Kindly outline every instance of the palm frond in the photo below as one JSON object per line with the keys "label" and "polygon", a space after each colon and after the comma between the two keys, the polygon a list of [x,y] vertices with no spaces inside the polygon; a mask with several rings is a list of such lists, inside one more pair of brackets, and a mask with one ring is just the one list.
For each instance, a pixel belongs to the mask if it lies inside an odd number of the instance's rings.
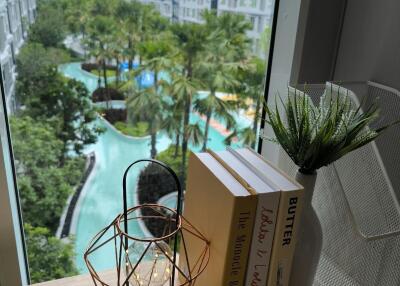
{"label": "palm frond", "polygon": [[187,130],[188,140],[190,142],[195,146],[197,146],[203,143],[205,139],[204,134],[201,128],[198,124],[190,124],[187,126]]}

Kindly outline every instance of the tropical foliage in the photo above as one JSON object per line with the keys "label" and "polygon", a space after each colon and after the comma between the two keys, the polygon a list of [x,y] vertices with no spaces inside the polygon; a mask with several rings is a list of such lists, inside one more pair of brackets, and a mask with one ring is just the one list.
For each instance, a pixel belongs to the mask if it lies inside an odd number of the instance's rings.
{"label": "tropical foliage", "polygon": [[31,117],[23,116],[25,117],[11,117],[11,124],[14,153],[16,161],[16,169],[24,217],[25,221],[29,223],[33,226],[39,226],[46,227],[55,232],[57,228],[61,214],[68,196],[72,193],[74,186],[80,181],[84,167],[84,159],[79,157],[67,158],[62,165],[59,157],[63,157],[63,142],[57,138],[56,132],[51,123],[45,123],[37,122]]}
{"label": "tropical foliage", "polygon": [[30,269],[31,279],[33,283],[52,280],[78,274],[76,267],[74,266],[73,255],[74,253],[72,244],[63,242],[55,237],[47,228],[41,227],[33,227],[28,224],[24,225],[26,239],[26,243],[28,247],[28,257]]}
{"label": "tropical foliage", "polygon": [[149,127],[147,122],[138,122],[134,125],[128,124],[125,122],[117,121],[114,125],[119,131],[126,135],[132,136],[135,137],[140,137],[147,136],[148,134]]}
{"label": "tropical foliage", "polygon": [[[214,120],[219,120],[231,134],[226,139],[227,145],[237,142],[255,147],[256,138],[257,118],[249,128],[238,128],[234,118],[239,108],[254,110],[255,119],[259,115],[261,107],[261,91],[264,66],[262,61],[250,52],[250,40],[246,33],[253,27],[242,15],[205,11],[203,15],[204,24],[171,22],[159,14],[154,6],[137,1],[113,0],[43,0],[39,2],[37,21],[30,27],[28,41],[21,49],[17,59],[17,87],[18,111],[11,119],[11,124],[20,194],[26,227],[28,249],[33,283],[75,274],[72,242],[62,242],[54,236],[60,216],[67,199],[80,179],[85,161],[80,155],[86,145],[94,143],[102,131],[96,124],[96,114],[102,115],[124,134],[134,136],[150,136],[150,156],[170,164],[179,175],[184,187],[185,183],[188,154],[191,148],[209,148],[210,126]],[[83,66],[99,78],[97,89],[90,95],[82,83],[66,78],[59,73],[57,65],[76,60],[76,56],[64,46],[65,37],[83,46],[84,60]],[[172,143],[168,149],[158,153],[157,140],[161,132],[171,137]],[[126,109],[114,109],[110,100],[125,100]],[[155,78],[149,86],[143,86],[139,83],[145,75]],[[104,110],[96,110],[91,102],[106,101]],[[191,116],[195,112],[206,122],[194,121]],[[127,72],[123,73],[119,67],[121,63],[127,64]],[[221,93],[234,95],[231,99],[222,98]]]}
{"label": "tropical foliage", "polygon": [[94,124],[96,113],[90,102],[89,94],[82,83],[64,78],[57,70],[57,65],[71,61],[71,53],[61,44],[67,32],[64,22],[64,9],[62,1],[47,0],[39,2],[38,19],[30,28],[28,42],[22,47],[17,59],[17,68],[18,74],[16,91],[19,108],[10,118],[10,123],[18,186],[25,225],[26,242],[32,283],[35,283],[77,274],[74,262],[73,242],[62,241],[55,236],[61,215],[68,198],[81,180],[85,165],[85,159],[79,155],[84,145],[94,143],[101,130]]}
{"label": "tropical foliage", "polygon": [[[180,177],[185,177],[187,157],[186,155],[190,145],[199,146],[204,150],[208,147],[210,125],[214,119],[222,122],[231,133],[228,139],[255,147],[257,135],[251,135],[251,129],[236,130],[234,115],[240,108],[253,110],[255,119],[252,127],[253,133],[258,127],[258,118],[261,108],[263,68],[263,62],[251,53],[250,42],[247,32],[252,29],[252,25],[243,15],[227,13],[219,15],[213,11],[204,11],[203,16],[204,24],[190,23],[172,23],[160,15],[153,6],[136,1],[111,0],[107,2],[96,0],[82,2],[74,1],[61,1],[64,8],[64,20],[71,33],[84,44],[88,59],[95,60],[98,69],[94,72],[100,75],[99,86],[104,86],[104,98],[108,103],[111,99],[111,85],[125,94],[127,106],[126,126],[134,126],[139,122],[147,122],[150,136],[150,156],[155,157],[157,153],[157,137],[160,132],[166,132],[174,142],[175,152],[181,159]],[[190,121],[191,112],[198,112],[206,122],[205,127]],[[146,74],[154,77],[153,85],[144,87],[139,84],[141,77]],[[116,81],[111,83],[109,68],[112,63],[116,68]],[[122,75],[118,66],[123,62],[128,64],[129,73]],[[221,97],[220,92],[236,94],[235,100],[228,100]],[[263,49],[269,48],[267,40]],[[264,37],[269,36],[267,28]],[[199,94],[203,89],[208,92]]]}
{"label": "tropical foliage", "polygon": [[45,47],[60,47],[66,35],[66,29],[65,24],[63,20],[63,12],[61,7],[57,5],[49,4],[41,2],[39,5],[40,17],[38,17],[34,25],[30,28],[29,35],[29,40],[32,42],[42,43]]}

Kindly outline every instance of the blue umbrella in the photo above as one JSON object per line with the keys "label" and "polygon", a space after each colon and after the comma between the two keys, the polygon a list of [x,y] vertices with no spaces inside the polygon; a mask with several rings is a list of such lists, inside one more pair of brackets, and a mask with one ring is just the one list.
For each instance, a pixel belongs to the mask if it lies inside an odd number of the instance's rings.
{"label": "blue umbrella", "polygon": [[147,71],[143,71],[137,78],[138,83],[140,88],[148,88],[154,85],[155,79],[154,72]]}
{"label": "blue umbrella", "polygon": [[121,63],[119,68],[120,68],[121,71],[127,71],[129,69],[129,65],[128,62],[124,62],[122,63]]}
{"label": "blue umbrella", "polygon": [[[120,70],[123,71],[128,71],[129,69],[129,62],[124,62],[120,64]],[[135,61],[132,62],[132,66],[135,70],[136,69],[139,67],[139,62]]]}

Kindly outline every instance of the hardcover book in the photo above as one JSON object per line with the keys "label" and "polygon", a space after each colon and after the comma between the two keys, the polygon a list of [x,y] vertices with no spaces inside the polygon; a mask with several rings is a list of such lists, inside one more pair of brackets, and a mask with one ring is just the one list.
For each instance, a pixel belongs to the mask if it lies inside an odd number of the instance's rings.
{"label": "hardcover book", "polygon": [[241,157],[244,162],[245,160],[248,164],[259,177],[263,177],[264,181],[277,188],[281,191],[281,195],[279,203],[276,225],[268,274],[267,286],[287,286],[289,283],[291,268],[296,243],[296,239],[299,227],[299,220],[301,213],[303,193],[303,187],[294,180],[290,178],[254,151],[248,148],[234,150],[234,153]]}
{"label": "hardcover book", "polygon": [[232,149],[228,149],[228,151],[223,151],[215,153],[211,152],[228,170],[230,169],[239,176],[246,183],[243,185],[249,185],[251,189],[248,190],[257,196],[257,204],[254,227],[253,228],[252,240],[248,257],[246,276],[244,285],[255,286],[265,286],[267,283],[267,278],[270,260],[278,210],[281,193],[278,187],[274,185],[270,182],[266,182],[263,176],[258,176],[254,169],[255,168]]}
{"label": "hardcover book", "polygon": [[[244,286],[247,260],[251,241],[257,203],[256,196],[252,195],[245,186],[209,153],[191,153],[189,160],[187,187],[185,198],[184,216],[210,241],[210,258],[209,263],[203,274],[196,280],[196,286]],[[198,245],[197,240],[190,240],[190,235],[185,242],[189,253],[195,253],[202,249],[203,245]],[[187,257],[191,266],[196,263],[194,257]],[[186,259],[186,256],[179,259]]]}

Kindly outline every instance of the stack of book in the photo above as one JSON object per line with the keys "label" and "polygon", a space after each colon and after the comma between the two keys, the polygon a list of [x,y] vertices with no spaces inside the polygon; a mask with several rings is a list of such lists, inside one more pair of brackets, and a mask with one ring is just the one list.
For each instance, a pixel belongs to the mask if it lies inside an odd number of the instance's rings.
{"label": "stack of book", "polygon": [[[184,217],[190,221],[210,242],[210,260],[205,272],[196,280],[196,286],[286,286],[289,282],[289,278],[299,224],[303,191],[302,187],[249,148],[235,150],[231,149],[219,152],[192,153],[189,160],[189,167],[185,201]],[[189,239],[186,243],[188,253],[197,252],[202,246]],[[194,257],[187,257],[190,266],[196,263]]]}

